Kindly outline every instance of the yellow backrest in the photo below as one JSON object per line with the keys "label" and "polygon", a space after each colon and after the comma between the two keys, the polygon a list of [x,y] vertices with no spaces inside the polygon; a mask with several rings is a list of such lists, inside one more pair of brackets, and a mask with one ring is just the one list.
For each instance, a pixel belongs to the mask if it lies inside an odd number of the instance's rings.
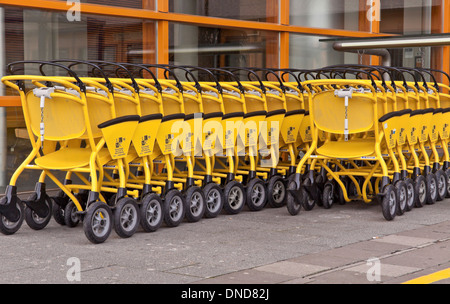
{"label": "yellow backrest", "polygon": [[370,94],[360,93],[353,93],[351,98],[349,98],[349,104],[347,108],[345,105],[345,98],[336,96],[334,91],[323,91],[313,95],[313,100],[312,105],[315,125],[321,130],[332,133],[343,134],[345,133],[345,120],[348,119],[348,134],[351,134],[368,131],[373,127],[374,121],[375,107],[376,103]]}
{"label": "yellow backrest", "polygon": [[[46,99],[43,113],[45,130],[44,135],[44,140],[53,140],[57,141],[62,140],[67,140],[79,138],[86,132],[86,126],[83,105],[79,102],[75,100],[80,98],[68,93],[55,91],[51,96],[51,99]],[[29,113],[31,129],[36,136],[40,136],[41,113],[40,102],[40,97],[35,96],[32,90],[26,94],[26,100],[23,105]]]}

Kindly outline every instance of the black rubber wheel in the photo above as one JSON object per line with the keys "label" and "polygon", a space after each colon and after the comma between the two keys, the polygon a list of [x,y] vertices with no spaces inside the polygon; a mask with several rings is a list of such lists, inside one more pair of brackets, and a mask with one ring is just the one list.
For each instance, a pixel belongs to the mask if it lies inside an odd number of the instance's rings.
{"label": "black rubber wheel", "polygon": [[430,205],[434,204],[436,202],[438,193],[438,186],[435,174],[431,173],[426,176],[427,192],[427,198],[426,203]]}
{"label": "black rubber wheel", "polygon": [[246,198],[247,204],[250,210],[253,211],[257,211],[262,210],[265,206],[267,202],[267,195],[268,197],[264,183],[261,179],[257,178],[254,178],[248,183],[246,191]]}
{"label": "black rubber wheel", "polygon": [[414,207],[416,203],[416,198],[417,196],[415,194],[415,187],[414,183],[410,178],[406,178],[404,181],[406,186],[407,192],[407,200],[406,211],[411,211]]}
{"label": "black rubber wheel", "polygon": [[[32,209],[25,205],[25,210],[24,208],[25,216],[25,220],[27,224],[31,229],[36,230],[40,230],[45,228],[48,224],[49,223],[52,216],[52,206],[53,204],[50,198],[48,196],[42,201],[47,205],[48,211],[48,212],[46,216],[45,217],[41,217],[36,214]],[[37,194],[33,192],[28,199],[29,201],[33,201],[37,199]]]}
{"label": "black rubber wheel", "polygon": [[75,204],[72,200],[69,200],[69,201],[64,210],[64,215],[65,225],[72,228],[77,226],[79,224],[80,220],[79,216],[75,213],[80,210],[78,210]]}
{"label": "black rubber wheel", "polygon": [[114,229],[119,237],[123,238],[127,238],[132,236],[136,232],[140,222],[140,210],[138,205],[134,199],[129,197],[125,197],[120,199],[117,203],[113,213],[114,215]]}
{"label": "black rubber wheel", "polygon": [[164,221],[168,227],[175,227],[179,225],[183,220],[185,216],[185,205],[183,197],[180,192],[176,189],[172,189],[167,192],[164,198],[164,213],[163,211],[164,217]]}
{"label": "black rubber wheel", "polygon": [[422,175],[418,175],[414,180],[415,189],[415,193],[414,191],[416,197],[415,202],[415,208],[419,208],[423,207],[426,203],[427,199],[427,185],[425,177]]}
{"label": "black rubber wheel", "polygon": [[55,202],[53,198],[50,198],[53,200],[52,215],[55,221],[60,225],[64,226],[66,223],[65,224],[64,213],[64,208],[63,208],[58,204]]}
{"label": "black rubber wheel", "polygon": [[385,194],[381,202],[382,212],[383,215],[386,220],[390,221],[394,219],[397,213],[397,192],[394,186],[389,184],[384,187],[383,192]]}
{"label": "black rubber wheel", "polygon": [[447,180],[447,193],[446,198],[449,198],[450,196],[450,169],[447,169],[445,172],[445,173]]}
{"label": "black rubber wheel", "polygon": [[334,193],[335,191],[334,190],[335,186],[334,185],[331,181],[327,181],[324,186],[322,196],[322,205],[324,209],[330,209],[334,203],[336,194]]}
{"label": "black rubber wheel", "polygon": [[[305,186],[311,186],[311,180],[308,178],[307,177],[303,183],[303,186],[301,190],[302,194],[301,196],[302,198],[302,204],[303,208],[307,211],[309,211],[313,209],[316,203],[313,197],[305,188]],[[311,189],[310,187],[311,191],[315,191],[312,187]]]}
{"label": "black rubber wheel", "polygon": [[316,187],[315,191],[318,191],[317,199],[315,202],[316,205],[322,207],[323,205],[322,199],[323,197],[323,189],[326,181],[325,181],[323,176],[319,174],[315,177],[314,182]]}
{"label": "black rubber wheel", "polygon": [[141,201],[140,208],[140,219],[141,219],[140,223],[142,228],[147,232],[153,232],[160,228],[162,224],[163,220],[163,205],[162,200],[158,194],[154,193],[150,193],[145,195]]}
{"label": "black rubber wheel", "polygon": [[214,183],[208,183],[203,189],[203,191],[205,198],[206,205],[204,217],[208,218],[214,218],[218,216],[222,210],[225,198],[222,190],[220,186]]}
{"label": "black rubber wheel", "polygon": [[437,170],[435,173],[437,184],[437,195],[436,200],[438,201],[442,201],[447,195],[447,177],[444,171],[442,170]]}
{"label": "black rubber wheel", "polygon": [[90,204],[87,210],[83,220],[83,226],[85,234],[88,240],[93,243],[97,244],[105,242],[109,236],[112,230],[113,222],[113,217],[111,209],[107,204],[99,201]]}
{"label": "black rubber wheel", "polygon": [[[17,221],[9,221],[5,216],[1,215],[0,216],[0,232],[6,235],[11,235],[17,232],[21,227],[23,223],[24,219],[24,210],[23,203],[18,199],[17,198],[16,207],[19,212],[19,217]],[[0,202],[0,204],[4,204],[7,198],[3,198]]]}
{"label": "black rubber wheel", "polygon": [[56,196],[51,196],[50,198],[52,201],[52,215],[55,221],[59,224],[63,226],[65,225],[64,212],[64,208],[67,203],[69,199],[69,198],[64,192],[60,190]]}
{"label": "black rubber wheel", "polygon": [[[337,201],[339,205],[345,205],[346,203],[345,198],[344,200],[344,195],[342,187],[338,184],[337,195],[338,200]],[[346,189],[350,188],[348,187],[351,182],[348,177],[341,177],[341,181],[344,185],[345,189]],[[347,196],[349,196],[348,190],[347,192]]]}
{"label": "black rubber wheel", "polygon": [[268,196],[267,201],[269,206],[273,208],[279,208],[285,205],[286,201],[286,188],[284,180],[281,176],[277,175],[275,175],[270,178],[267,185],[267,190]]}
{"label": "black rubber wheel", "polygon": [[406,212],[407,206],[408,194],[405,181],[399,180],[395,183],[395,188],[397,192],[397,215],[402,215]]}
{"label": "black rubber wheel", "polygon": [[236,214],[240,212],[243,208],[245,204],[245,193],[244,188],[242,184],[236,181],[232,181],[227,183],[224,189],[224,199],[225,197],[223,208],[228,214]]}
{"label": "black rubber wheel", "polygon": [[187,190],[185,194],[185,208],[186,212],[185,214],[187,222],[198,222],[204,216],[205,210],[205,199],[204,194],[200,187],[194,186],[190,186]]}
{"label": "black rubber wheel", "polygon": [[302,200],[301,193],[299,198],[294,198],[293,194],[288,190],[298,190],[298,187],[296,182],[292,180],[292,181],[289,182],[287,189],[287,194],[286,203],[287,209],[290,214],[294,216],[298,214],[300,211],[302,206],[301,202]]}

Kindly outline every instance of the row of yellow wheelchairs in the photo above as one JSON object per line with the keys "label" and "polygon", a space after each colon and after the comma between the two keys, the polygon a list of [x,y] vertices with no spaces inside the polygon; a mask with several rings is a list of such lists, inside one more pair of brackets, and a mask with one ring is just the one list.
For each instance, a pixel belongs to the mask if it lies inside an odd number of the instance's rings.
{"label": "row of yellow wheelchairs", "polygon": [[[450,113],[450,88],[446,85],[438,82],[436,76],[448,81],[450,77],[446,73],[436,70],[354,65],[341,65],[313,71],[303,71],[301,82],[304,89],[304,97],[308,102],[312,142],[305,152],[298,165],[295,177],[289,182],[287,202],[289,212],[295,216],[302,205],[308,208],[317,203],[329,209],[334,202],[342,204],[355,200],[367,202],[377,199],[381,204],[383,217],[387,220],[393,220],[396,215],[403,215],[406,211],[442,200],[449,195],[449,157],[448,148]],[[301,172],[307,167],[306,172]]]}
{"label": "row of yellow wheelchairs", "polygon": [[[384,217],[389,220],[406,211],[447,196],[448,174],[447,87],[433,79],[438,71],[358,66],[336,66],[315,70],[239,68],[207,68],[183,66],[116,63],[101,61],[57,60],[15,62],[8,65],[9,76],[2,78],[3,83],[20,94],[32,152],[14,173],[0,203],[0,231],[9,235],[19,230],[24,219],[32,229],[44,229],[52,216],[60,224],[74,227],[81,221],[87,238],[94,243],[105,242],[113,228],[120,237],[131,237],[140,225],[144,231],[155,231],[163,224],[173,227],[185,220],[192,222],[215,217],[223,210],[230,214],[239,213],[246,204],[251,211],[261,210],[267,204],[273,207],[287,206],[289,213],[296,215],[302,207],[309,211],[317,204],[328,208],[336,201],[343,203],[354,200],[380,199]],[[23,202],[17,196],[17,181],[23,170],[37,170],[41,172],[33,194]],[[46,193],[45,180],[48,176],[61,190],[51,197]],[[63,181],[57,178],[54,171],[65,174]]]}

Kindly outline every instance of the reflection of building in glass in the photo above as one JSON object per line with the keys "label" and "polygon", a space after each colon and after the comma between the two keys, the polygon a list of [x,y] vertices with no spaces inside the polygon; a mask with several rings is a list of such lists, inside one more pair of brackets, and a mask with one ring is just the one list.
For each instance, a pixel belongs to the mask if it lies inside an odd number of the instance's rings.
{"label": "reflection of building in glass", "polygon": [[[66,1],[39,1],[13,4],[0,0],[0,32],[4,38],[0,40],[0,61],[4,76],[6,63],[23,60],[80,59],[135,63],[158,63],[192,65],[207,67],[235,66],[240,67],[300,68],[309,69],[334,64],[348,63],[381,64],[381,58],[361,53],[347,53],[334,51],[331,43],[320,41],[327,38],[346,37],[370,37],[376,34],[420,35],[425,34],[446,33],[450,32],[450,8],[447,1],[441,0],[426,1],[380,0],[376,7],[369,7],[366,0],[129,0],[81,0],[81,11],[80,20],[68,21]],[[19,100],[10,89],[2,88],[0,119],[0,136],[5,141],[0,146],[0,169],[3,183],[7,182],[10,176],[30,150]],[[388,49],[394,66],[427,67],[450,71],[450,47],[409,47],[397,49]],[[20,189],[32,190],[37,176],[20,178]],[[84,73],[90,72],[81,65],[78,70]],[[33,73],[32,67],[25,67],[25,73]]]}

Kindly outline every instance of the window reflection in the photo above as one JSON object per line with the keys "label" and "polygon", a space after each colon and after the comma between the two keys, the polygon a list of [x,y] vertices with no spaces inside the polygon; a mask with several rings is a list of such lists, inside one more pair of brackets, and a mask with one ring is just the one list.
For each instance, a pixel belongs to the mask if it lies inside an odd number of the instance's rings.
{"label": "window reflection", "polygon": [[171,24],[170,29],[170,40],[169,59],[171,64],[184,64],[195,65],[205,67],[221,67],[225,66],[250,67],[278,67],[278,33],[267,32],[255,30],[206,28],[179,24]]}
{"label": "window reflection", "polygon": [[279,0],[169,0],[169,12],[207,16],[243,20],[266,22],[278,22],[278,6]]}
{"label": "window reflection", "polygon": [[[55,12],[39,10],[25,10],[10,8],[4,8],[4,27],[6,40],[4,52],[6,63],[23,60],[44,60],[67,59],[92,60],[104,60],[118,62],[141,63],[148,60],[153,60],[151,56],[144,57],[144,54],[155,54],[155,37],[142,33],[154,33],[154,22],[135,19],[88,15],[81,14],[81,20],[76,22],[69,22],[65,12]],[[25,124],[21,107],[4,107],[6,118],[6,149],[7,153],[4,174],[5,183],[9,183],[9,178],[32,149],[24,131]],[[25,170],[18,182],[18,186],[21,191],[34,190],[34,183],[38,180],[39,172],[32,170]],[[36,73],[35,69],[25,66],[25,73]],[[7,88],[4,95],[18,95]],[[112,4],[108,1],[94,1],[99,4]],[[118,1],[116,4],[130,3],[134,1]],[[4,184],[0,186],[0,191],[4,190]],[[55,186],[49,181],[49,188]],[[145,44],[147,52],[142,51]]]}

